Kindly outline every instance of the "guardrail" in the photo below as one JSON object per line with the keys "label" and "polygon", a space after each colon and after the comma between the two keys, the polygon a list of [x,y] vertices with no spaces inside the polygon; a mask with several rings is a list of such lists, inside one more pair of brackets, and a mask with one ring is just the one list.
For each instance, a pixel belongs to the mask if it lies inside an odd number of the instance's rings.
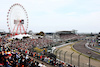
{"label": "guardrail", "polygon": [[74,42],[70,42],[72,43],[69,43],[61,45],[54,47],[50,48],[52,49],[52,53],[55,51],[53,50],[57,50],[55,49],[68,45],[72,44]]}
{"label": "guardrail", "polygon": [[93,51],[100,53],[100,50],[97,50],[92,48],[88,46],[89,44],[90,43],[86,43],[85,46],[87,48]]}

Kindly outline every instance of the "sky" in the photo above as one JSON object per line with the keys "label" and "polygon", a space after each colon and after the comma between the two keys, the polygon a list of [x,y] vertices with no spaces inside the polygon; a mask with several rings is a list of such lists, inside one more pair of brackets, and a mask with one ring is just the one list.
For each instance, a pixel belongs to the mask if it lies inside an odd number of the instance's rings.
{"label": "sky", "polygon": [[100,32],[100,0],[1,0],[0,3],[0,29],[3,29],[8,32],[9,31],[7,27],[7,13],[12,4],[18,3],[22,5],[26,10],[28,14],[29,23],[28,26],[28,31],[31,30],[34,32],[38,32],[42,31],[47,32],[66,31],[74,30],[72,29],[78,30],[79,33],[89,33],[91,32],[96,33]]}

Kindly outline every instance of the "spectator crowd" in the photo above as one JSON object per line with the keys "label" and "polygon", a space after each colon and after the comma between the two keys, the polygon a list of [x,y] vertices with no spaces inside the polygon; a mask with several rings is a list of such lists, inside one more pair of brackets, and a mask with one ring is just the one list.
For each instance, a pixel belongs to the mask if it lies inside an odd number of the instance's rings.
{"label": "spectator crowd", "polygon": [[58,60],[54,57],[47,56],[45,50],[39,53],[38,53],[33,50],[34,51],[30,50],[33,49],[35,47],[43,47],[44,45],[46,46],[52,42],[53,41],[46,40],[48,39],[42,39],[44,40],[40,39],[34,39],[28,38],[20,40],[8,40],[8,38],[6,37],[2,37],[4,38],[0,38],[0,67],[48,67],[42,63],[37,62],[39,61],[35,61],[35,60],[30,58],[30,56],[40,60],[44,62],[53,66],[62,67],[73,67],[69,64],[65,65],[67,64],[63,62]]}

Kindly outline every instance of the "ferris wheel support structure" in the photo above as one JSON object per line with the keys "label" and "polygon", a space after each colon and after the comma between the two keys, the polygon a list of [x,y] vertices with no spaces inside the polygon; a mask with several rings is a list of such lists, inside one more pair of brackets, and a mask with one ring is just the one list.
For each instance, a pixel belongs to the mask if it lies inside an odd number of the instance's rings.
{"label": "ferris wheel support structure", "polygon": [[28,16],[26,11],[23,6],[17,3],[15,4],[13,4],[8,11],[7,16],[7,23],[8,29],[11,34],[12,35],[25,34],[26,34],[26,32],[28,28],[28,22],[29,24],[28,20]]}

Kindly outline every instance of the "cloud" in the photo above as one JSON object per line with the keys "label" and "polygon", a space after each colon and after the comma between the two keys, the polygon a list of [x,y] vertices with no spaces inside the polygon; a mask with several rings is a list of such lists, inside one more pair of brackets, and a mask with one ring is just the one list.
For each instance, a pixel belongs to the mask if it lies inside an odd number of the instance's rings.
{"label": "cloud", "polygon": [[66,15],[76,15],[76,12],[69,12],[71,13],[66,13]]}
{"label": "cloud", "polygon": [[38,32],[42,30],[46,32],[47,31],[51,31],[55,32],[57,30],[67,30],[76,29],[80,32],[92,32],[90,31],[98,32],[100,27],[99,28],[100,23],[100,19],[99,21],[100,15],[100,3],[99,5],[100,1],[98,0],[90,0],[92,1],[88,0],[89,1],[85,0],[84,1],[74,0],[9,0],[9,2],[6,1],[6,0],[2,0],[4,1],[0,2],[0,20],[1,18],[0,23],[1,24],[0,27],[1,29],[4,28],[4,30],[8,31],[7,25],[6,23],[7,19],[6,21],[7,12],[11,5],[15,3],[20,3],[26,10],[28,14],[29,20],[29,26],[28,30],[31,30],[35,31],[33,32],[38,31]]}
{"label": "cloud", "polygon": [[[100,12],[90,12],[92,13],[81,15],[72,16],[74,15],[69,16],[71,15],[60,14],[56,14],[46,15],[42,16],[34,17],[35,20],[32,20],[36,23],[33,23],[33,24],[34,29],[38,29],[40,32],[42,28],[42,31],[44,28],[44,31],[53,31],[53,32],[57,30],[70,30],[75,29],[79,31],[77,32],[97,32],[100,30],[97,28],[100,28],[99,26],[100,22],[99,24],[100,20],[99,21],[100,16]],[[32,28],[31,24],[30,27],[31,28]],[[40,29],[37,28],[39,27]]]}

